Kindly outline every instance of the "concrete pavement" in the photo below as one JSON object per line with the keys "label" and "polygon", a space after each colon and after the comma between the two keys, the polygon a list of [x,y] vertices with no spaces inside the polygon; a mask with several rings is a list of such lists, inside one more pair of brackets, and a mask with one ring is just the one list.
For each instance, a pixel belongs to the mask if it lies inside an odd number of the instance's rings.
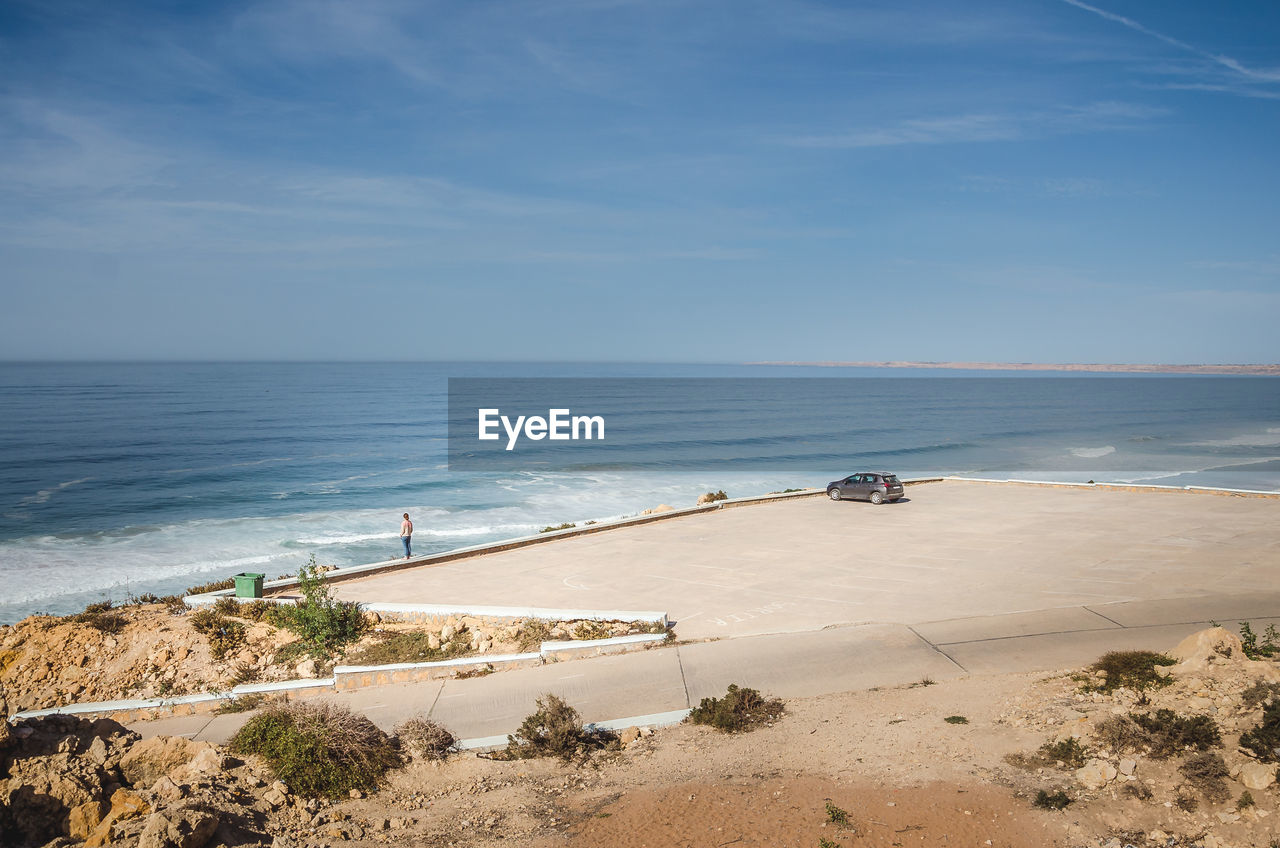
{"label": "concrete pavement", "polygon": [[[440,722],[462,739],[512,733],[543,693],[556,693],[578,708],[586,721],[600,721],[694,707],[703,697],[721,695],[730,683],[750,686],[775,697],[794,698],[964,676],[1057,669],[1085,665],[1110,649],[1166,650],[1213,620],[1231,628],[1248,619],[1259,633],[1269,623],[1280,625],[1280,593],[1209,597],[1200,603],[1136,602],[1097,610],[1081,607],[903,625],[844,626],[809,632],[776,634],[673,645],[637,653],[573,660],[467,679],[440,680],[367,688],[325,697],[367,715],[387,731],[411,716],[424,716]],[[224,743],[249,715],[165,717],[130,725],[143,735],[171,734]],[[1137,623],[1124,625],[1106,614]]]}
{"label": "concrete pavement", "polygon": [[[964,675],[1046,670],[1087,664],[1109,649],[1166,649],[1214,620],[1228,626],[1249,619],[1257,632],[1280,619],[1280,501],[1196,494],[996,485],[950,481],[909,487],[907,500],[887,506],[805,499],[713,512],[521,548],[427,568],[414,568],[333,584],[336,596],[353,600],[591,608],[667,609],[682,643],[636,653],[552,663],[478,678],[390,685],[325,696],[367,714],[386,730],[414,715],[431,716],[463,738],[510,734],[546,691],[564,696],[590,722],[685,709],[737,682],[779,697],[802,697]],[[171,733],[224,742],[245,719],[244,715],[174,717],[135,724],[143,734]]]}

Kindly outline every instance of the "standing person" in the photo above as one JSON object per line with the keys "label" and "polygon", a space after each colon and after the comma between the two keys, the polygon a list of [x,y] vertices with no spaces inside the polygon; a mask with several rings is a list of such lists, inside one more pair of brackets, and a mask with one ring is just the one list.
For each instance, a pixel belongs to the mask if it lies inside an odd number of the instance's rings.
{"label": "standing person", "polygon": [[413,530],[413,526],[408,513],[404,513],[400,531],[400,536],[403,546],[406,560],[411,557],[411,538]]}

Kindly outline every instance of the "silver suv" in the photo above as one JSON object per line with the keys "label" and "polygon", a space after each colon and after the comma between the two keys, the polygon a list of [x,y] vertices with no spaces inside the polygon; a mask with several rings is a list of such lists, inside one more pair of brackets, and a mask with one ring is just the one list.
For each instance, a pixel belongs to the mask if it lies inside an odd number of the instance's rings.
{"label": "silver suv", "polygon": [[841,480],[833,481],[827,485],[827,494],[831,500],[854,499],[868,500],[873,504],[880,504],[886,501],[894,502],[904,495],[903,485],[895,475],[883,472],[866,472],[851,475]]}

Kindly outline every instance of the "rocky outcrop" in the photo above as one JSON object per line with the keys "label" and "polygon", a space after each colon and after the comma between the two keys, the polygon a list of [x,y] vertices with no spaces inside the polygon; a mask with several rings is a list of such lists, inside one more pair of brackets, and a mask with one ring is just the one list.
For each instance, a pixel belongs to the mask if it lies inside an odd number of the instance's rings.
{"label": "rocky outcrop", "polygon": [[17,722],[0,748],[0,848],[36,848],[63,839],[62,844],[81,843],[88,848],[118,844],[150,848],[197,848],[221,842],[239,844],[271,840],[262,829],[271,805],[260,797],[268,784],[249,767],[213,745],[171,736],[143,740],[115,722],[57,715]]}

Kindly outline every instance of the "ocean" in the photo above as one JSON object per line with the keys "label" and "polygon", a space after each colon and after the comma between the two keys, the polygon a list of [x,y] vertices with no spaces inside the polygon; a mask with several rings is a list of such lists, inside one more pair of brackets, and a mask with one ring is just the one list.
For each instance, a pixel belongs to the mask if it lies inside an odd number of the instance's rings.
{"label": "ocean", "polygon": [[[722,488],[734,497],[822,484],[856,470],[888,470],[903,477],[945,475],[1112,481],[1280,490],[1280,381],[1275,378],[1097,375],[712,365],[430,363],[0,364],[0,624],[38,611],[65,614],[98,600],[148,592],[164,595],[242,571],[293,572],[313,554],[319,562],[346,565],[396,557],[400,514],[409,511],[415,520],[414,553],[428,553],[536,532],[546,525],[621,517],[661,503],[692,506],[699,493]],[[702,379],[716,391],[699,392],[699,414],[717,421],[713,433],[686,427],[689,410],[655,405],[627,435],[626,448],[610,462],[518,463],[491,470],[449,470],[448,378],[588,378],[583,386],[642,385],[640,378],[689,386]]]}

